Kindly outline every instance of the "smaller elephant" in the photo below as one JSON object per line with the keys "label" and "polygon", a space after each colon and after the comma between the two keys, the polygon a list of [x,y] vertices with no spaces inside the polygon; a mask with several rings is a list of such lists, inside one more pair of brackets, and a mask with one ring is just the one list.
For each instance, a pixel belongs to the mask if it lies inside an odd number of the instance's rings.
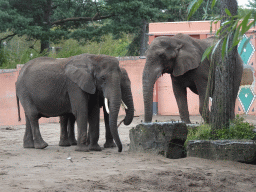
{"label": "smaller elephant", "polygon": [[[61,132],[59,145],[61,146],[65,146],[76,145],[77,143],[74,130],[75,118],[73,114],[69,114],[69,115],[60,117]],[[114,142],[113,137],[110,130],[109,123],[109,111],[107,105],[104,105],[104,98],[102,94],[101,94],[99,98],[100,99],[99,103],[100,103],[99,107],[103,107],[104,116],[105,128],[105,136],[106,142],[105,140],[104,148],[109,148],[116,147],[116,145]],[[121,86],[122,98],[127,97],[129,98],[132,97],[131,87],[131,83],[127,72],[124,68],[121,68]],[[128,109],[126,105],[122,100],[122,104],[126,112],[126,115],[123,121],[125,125],[129,125],[132,122],[134,114],[134,108],[133,101],[131,101],[131,104],[127,103],[132,109],[128,110]],[[88,144],[90,144],[90,140],[88,140]],[[129,100],[125,99],[123,100],[127,101]],[[90,133],[88,133],[88,136],[90,136]],[[89,126],[89,131],[90,129],[90,124]]]}
{"label": "smaller elephant", "polygon": [[[144,100],[145,122],[152,122],[153,87],[156,81],[162,74],[167,73],[171,75],[173,90],[177,103],[181,120],[186,123],[190,123],[187,99],[187,87],[194,93],[199,95],[199,111],[202,116],[207,87],[210,64],[209,59],[205,59],[202,63],[201,59],[204,52],[208,47],[214,44],[215,38],[210,37],[202,40],[193,38],[184,34],[178,34],[172,37],[161,36],[154,39],[146,53],[146,62],[143,73],[143,94]],[[243,69],[243,62],[238,54],[235,64],[235,76],[234,83],[235,85],[233,98],[230,98],[232,101],[233,110],[234,112],[235,103],[241,80]],[[208,119],[203,119],[207,122],[208,122]],[[233,113],[233,118],[235,117]],[[212,91],[214,91],[214,87]]]}
{"label": "smaller elephant", "polygon": [[121,70],[119,66],[119,61],[113,57],[104,55],[83,54],[64,59],[55,59],[46,57],[42,57],[34,59],[25,64],[20,73],[16,83],[16,92],[18,107],[20,101],[25,111],[26,123],[26,129],[23,141],[24,148],[32,148],[43,149],[49,145],[43,139],[40,132],[38,120],[42,117],[69,116],[72,113],[76,119],[78,130],[77,151],[89,151],[87,132],[87,124],[90,123],[90,148],[94,150],[102,149],[98,146],[99,126],[99,98],[101,94],[108,100],[109,108],[109,125],[111,133],[120,153],[122,150],[122,145],[117,128],[117,120],[121,102],[121,98],[128,105],[127,114],[133,114],[133,100],[128,92],[126,97],[122,97],[121,88]]}

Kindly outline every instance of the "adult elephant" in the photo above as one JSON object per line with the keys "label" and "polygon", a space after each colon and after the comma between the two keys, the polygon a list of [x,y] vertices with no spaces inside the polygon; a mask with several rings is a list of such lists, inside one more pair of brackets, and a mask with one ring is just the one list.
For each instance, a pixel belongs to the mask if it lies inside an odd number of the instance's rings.
{"label": "adult elephant", "polygon": [[[127,71],[123,68],[121,68],[121,92],[123,104],[126,113],[125,117],[123,121],[125,125],[129,125],[132,121],[134,116],[134,106],[132,96],[131,88],[131,84]],[[59,145],[61,146],[65,146],[76,145],[77,143],[75,136],[74,130],[75,118],[73,114],[67,114],[69,115],[61,116],[60,118],[61,132]],[[108,105],[105,101],[105,106],[104,103],[104,97],[101,91],[99,98],[99,108],[103,107],[104,116],[105,128],[105,136],[106,142],[105,140],[104,148],[107,148],[116,147],[110,130],[109,121],[109,112]],[[90,145],[89,149],[92,150],[101,150],[99,149],[92,149],[91,147],[96,146],[99,146],[97,145],[91,145],[94,142],[92,136],[88,142]],[[93,124],[99,124],[99,122],[90,122]],[[99,132],[97,132],[98,136],[95,136],[98,140],[99,136]],[[91,135],[89,131],[89,133],[90,137]],[[90,129],[90,125],[89,123],[89,127]]]}
{"label": "adult elephant", "polygon": [[[210,62],[206,59],[202,62],[200,61],[205,50],[214,43],[214,38],[209,38],[202,40],[196,39],[184,34],[178,34],[172,37],[158,37],[153,40],[147,52],[147,58],[143,73],[143,92],[145,116],[145,122],[151,122],[152,120],[153,85],[162,74],[167,73],[171,75],[173,89],[179,110],[181,120],[186,123],[190,123],[187,99],[187,86],[193,92],[199,95],[199,110],[201,115],[202,115],[205,96],[206,92]],[[236,67],[235,90],[233,98],[231,98],[234,106],[242,75],[243,64],[239,55],[236,61]]]}
{"label": "adult elephant", "polygon": [[[119,137],[117,127],[117,119],[121,101],[121,72],[118,60],[113,57],[101,55],[83,54],[65,59],[56,59],[44,57],[38,58],[30,61],[24,65],[20,72],[16,85],[17,103],[20,100],[25,112],[26,120],[26,128],[23,145],[26,148],[34,148],[43,149],[49,145],[41,138],[38,121],[40,117],[44,117],[63,116],[73,114],[77,122],[78,128],[78,138],[76,151],[89,151],[89,147],[86,144],[88,139],[87,134],[87,122],[91,124],[91,130],[94,141],[98,140],[96,138],[99,126],[89,122],[98,122],[99,115],[99,96],[102,91],[104,98],[108,98],[110,111],[109,124],[111,133],[118,147],[118,151],[122,152],[122,144]],[[96,146],[92,146],[93,150],[101,148],[94,142]]]}

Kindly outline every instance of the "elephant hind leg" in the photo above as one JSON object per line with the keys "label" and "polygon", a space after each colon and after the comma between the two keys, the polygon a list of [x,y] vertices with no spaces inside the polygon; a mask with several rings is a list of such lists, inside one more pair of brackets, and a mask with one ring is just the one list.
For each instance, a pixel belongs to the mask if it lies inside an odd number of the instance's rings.
{"label": "elephant hind leg", "polygon": [[37,116],[29,116],[28,114],[27,119],[29,120],[31,128],[32,128],[33,140],[34,144],[34,148],[39,149],[43,149],[47,147],[48,145],[43,139],[40,132],[39,127],[39,125],[38,120],[39,120]]}
{"label": "elephant hind leg", "polygon": [[60,137],[59,146],[62,146],[67,147],[73,145],[77,145],[77,141],[75,137],[74,127],[75,123],[75,116],[72,114],[67,114],[69,115],[60,116],[60,127],[61,125]]}
{"label": "elephant hind leg", "polygon": [[23,140],[23,147],[26,148],[34,148],[34,146],[33,135],[32,130],[29,119],[28,118],[26,114],[26,128]]}
{"label": "elephant hind leg", "polygon": [[[26,129],[23,140],[23,144],[24,148],[31,148],[42,149],[47,147],[48,145],[42,138],[39,128],[39,124],[38,122],[39,118],[38,115],[39,115],[37,110],[33,102],[28,96],[24,98],[24,97],[19,96],[20,101],[24,109],[26,118]],[[30,95],[26,92],[24,92],[23,95]]]}
{"label": "elephant hind leg", "polygon": [[180,86],[179,84],[175,84],[172,80],[173,85],[173,89],[174,93],[177,103],[181,120],[182,121],[186,123],[186,124],[190,124],[191,122],[189,116],[188,106],[187,97],[187,92],[186,87]]}

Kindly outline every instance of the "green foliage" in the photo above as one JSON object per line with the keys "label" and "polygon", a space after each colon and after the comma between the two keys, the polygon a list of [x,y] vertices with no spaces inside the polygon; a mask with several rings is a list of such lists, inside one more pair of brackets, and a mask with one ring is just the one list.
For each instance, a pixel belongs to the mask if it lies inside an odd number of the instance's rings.
{"label": "green foliage", "polygon": [[[11,39],[4,41],[5,45],[3,45],[1,50],[4,51],[4,56],[0,58],[4,58],[2,63],[1,61],[0,69],[1,68],[16,68],[16,64],[20,64],[25,63],[31,59],[39,56],[40,47],[40,43],[39,42],[31,41],[25,36],[20,37],[16,36]],[[9,32],[7,33],[0,33],[0,38],[9,34],[11,34]],[[32,57],[31,55],[32,52]]]}
{"label": "green foliage", "polygon": [[211,139],[211,128],[209,124],[203,124],[198,127],[193,128],[189,127],[188,132],[187,140],[207,140]]}
{"label": "green foliage", "polygon": [[[99,42],[102,38],[101,37],[107,34],[113,34],[115,38],[120,38],[124,32],[131,34],[136,38],[135,34],[139,33],[144,22],[181,21],[186,20],[187,8],[192,0],[182,0],[180,1],[174,0],[100,0],[96,1],[92,0],[53,0],[49,1],[43,0],[31,0],[27,1],[21,0],[1,0],[0,5],[0,32],[4,32],[8,31],[21,36],[26,35],[29,39],[40,40],[45,45],[42,49],[47,48],[47,43],[52,42],[57,43],[61,40],[70,38],[82,41],[95,40]],[[200,20],[208,18],[211,13],[219,10],[217,9],[213,11],[208,8],[199,8],[199,12],[191,18],[194,20]],[[212,1],[208,0],[207,4]],[[134,53],[139,52],[135,50]]]}
{"label": "green foliage", "polygon": [[253,8],[254,13],[256,13],[256,9],[255,11],[256,5],[256,0],[249,0],[247,5],[246,6],[251,8],[252,10]]}
{"label": "green foliage", "polygon": [[[224,42],[222,44],[222,58],[224,58],[228,53],[230,51],[236,46],[237,46],[243,37],[243,36],[251,27],[256,25],[255,24],[256,12],[252,10],[245,12],[241,12],[239,13],[241,14],[232,16],[229,10],[225,8],[226,16],[227,14],[226,22],[223,22],[219,29],[217,30],[216,35],[217,37],[221,37],[217,43],[210,48],[205,51],[203,55],[202,60],[202,61],[207,57],[208,59],[210,55],[214,55],[214,52],[220,43],[220,42]],[[188,20],[190,19],[193,14],[197,11],[202,4],[203,0],[194,0],[190,5],[188,11]],[[223,18],[223,16],[218,16],[212,19],[215,23],[220,22]],[[227,43],[230,38],[233,38],[232,45],[233,46],[228,46]],[[213,1],[212,2],[212,9],[216,4],[216,0],[215,0]],[[249,20],[250,18],[254,18],[253,21]]]}
{"label": "green foliage", "polygon": [[[244,122],[244,118],[237,115],[233,121],[232,120],[229,127],[216,130],[216,134],[215,139],[223,140],[228,139],[230,140],[235,139],[248,139],[250,140],[256,137],[256,133],[253,132],[254,126],[248,122]],[[209,140],[213,139],[211,126],[208,124],[203,124],[195,128],[189,128],[188,131],[187,141],[192,140]]]}
{"label": "green foliage", "polygon": [[131,36],[127,35],[123,35],[123,37],[119,39],[113,39],[112,35],[106,35],[104,36],[103,36],[100,42],[90,41],[83,42],[84,45],[78,44],[80,43],[76,40],[72,39],[67,40],[62,43],[54,45],[52,46],[61,47],[62,47],[61,51],[58,53],[54,55],[55,54],[50,54],[50,56],[57,58],[64,58],[84,53],[97,54],[103,54],[117,57],[118,56],[124,56],[126,55],[128,46],[131,41]]}
{"label": "green foliage", "polygon": [[49,54],[45,52],[40,53],[40,42],[28,41],[25,36],[19,37],[15,37],[11,40],[7,42],[5,48],[0,49],[0,68],[16,68],[16,64],[23,64],[27,62],[32,59],[42,56],[47,56],[57,58],[64,58],[77,55],[84,53],[99,54],[104,54],[112,56],[125,56],[128,50],[128,46],[132,40],[132,36],[123,34],[121,39],[114,39],[110,34],[102,37],[101,41],[99,42],[92,41],[80,42],[74,39],[62,40],[57,44],[51,44],[52,47],[59,47],[62,49],[57,53],[50,52]]}
{"label": "green foliage", "polygon": [[228,128],[221,129],[217,131],[217,137],[220,139],[253,139],[256,135],[252,130],[254,129],[254,126],[251,124],[247,122],[244,122],[244,118],[237,115],[235,119],[233,120]]}
{"label": "green foliage", "polygon": [[4,47],[0,47],[0,67],[4,64],[8,62],[8,58],[9,54],[7,51],[5,51]]}
{"label": "green foliage", "polygon": [[27,48],[29,49],[24,50],[21,55],[19,62],[21,64],[23,64],[29,61],[38,57],[46,56],[46,51],[42,52],[44,53],[39,53],[39,52],[33,49]]}

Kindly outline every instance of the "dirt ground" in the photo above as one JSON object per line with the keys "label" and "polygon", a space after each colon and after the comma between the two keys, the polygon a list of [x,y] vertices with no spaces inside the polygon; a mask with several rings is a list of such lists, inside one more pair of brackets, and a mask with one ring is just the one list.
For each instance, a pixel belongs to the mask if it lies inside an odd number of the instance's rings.
{"label": "dirt ground", "polygon": [[[119,132],[124,149],[121,153],[117,153],[117,148],[108,149],[104,149],[100,152],[76,152],[74,146],[70,147],[59,147],[58,145],[60,132],[58,123],[41,125],[41,132],[44,139],[49,145],[46,149],[41,150],[37,149],[24,149],[22,145],[23,137],[25,126],[4,127],[0,127],[0,192],[25,191],[57,192],[72,191],[206,191],[218,192],[256,191],[256,165],[227,161],[215,161],[189,157],[181,159],[169,159],[155,155],[129,152],[129,129],[135,126],[142,121],[143,117],[136,117],[130,126],[120,125]],[[178,120],[179,116],[155,116],[154,120],[161,121]],[[99,144],[103,146],[105,140],[103,123],[101,123],[101,132]],[[197,116],[192,116],[190,120],[194,123],[203,121]],[[247,121],[256,124],[256,117],[246,116]]]}

